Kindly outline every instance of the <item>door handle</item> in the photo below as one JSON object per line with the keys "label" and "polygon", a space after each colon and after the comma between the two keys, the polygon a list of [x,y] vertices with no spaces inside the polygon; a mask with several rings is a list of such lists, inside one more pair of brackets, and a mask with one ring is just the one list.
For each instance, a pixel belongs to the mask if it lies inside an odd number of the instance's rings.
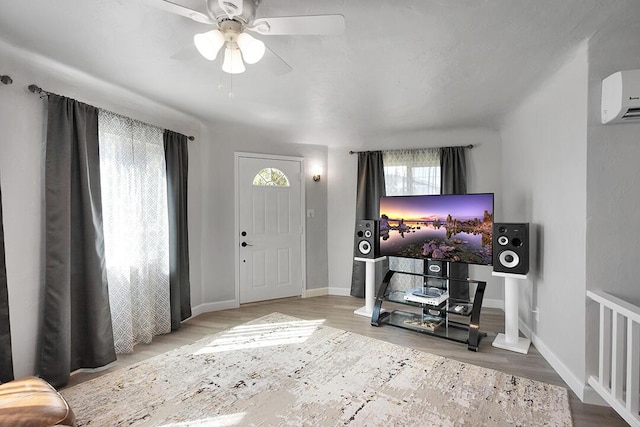
{"label": "door handle", "polygon": [[249,244],[246,242],[242,242],[241,245],[243,247],[252,246],[254,245]]}

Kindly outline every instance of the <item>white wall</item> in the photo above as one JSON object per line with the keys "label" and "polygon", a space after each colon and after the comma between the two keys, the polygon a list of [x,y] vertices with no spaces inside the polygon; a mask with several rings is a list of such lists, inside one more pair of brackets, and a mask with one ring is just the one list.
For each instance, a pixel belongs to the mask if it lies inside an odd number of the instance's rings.
{"label": "white wall", "polygon": [[[471,128],[439,131],[413,131],[399,132],[393,135],[378,135],[366,141],[354,142],[352,150],[388,150],[406,148],[456,146],[473,144],[474,148],[468,151],[467,163],[468,171],[468,192],[495,192],[495,217],[500,221],[502,217],[501,173],[501,140],[498,132],[487,128]],[[332,293],[348,295],[350,290],[353,256],[353,249],[357,171],[357,156],[349,154],[347,149],[333,147],[329,148],[329,168],[328,172],[329,188],[328,206],[329,276],[329,286]],[[485,294],[486,305],[501,306],[503,298],[503,289],[500,282],[491,275],[491,268],[486,266],[470,266],[470,276],[475,279],[487,281],[488,285]]]}
{"label": "white wall", "polygon": [[640,247],[640,223],[637,219],[640,202],[640,122],[610,125],[601,125],[600,117],[601,81],[607,76],[617,71],[640,68],[640,25],[635,24],[600,34],[591,41],[589,48],[589,105],[587,198],[588,236],[587,259],[598,261],[587,264],[587,275],[588,289],[605,289],[619,297],[640,306],[640,288],[636,283],[638,276],[637,266]]}
{"label": "white wall", "polygon": [[[589,98],[587,184],[587,222],[586,281],[588,290],[604,290],[640,307],[640,288],[638,284],[638,265],[640,249],[640,223],[637,219],[640,202],[640,122],[632,123],[601,125],[600,119],[601,81],[607,76],[617,71],[640,68],[640,25],[618,25],[615,30],[599,33],[589,43]],[[596,361],[597,351],[597,328],[587,328],[587,354],[588,372],[597,373]],[[598,321],[598,311],[594,304],[589,304],[586,325],[595,325]]]}
{"label": "white wall", "polygon": [[[16,86],[14,73],[14,86],[0,86],[0,127],[2,134],[0,141],[0,183],[2,187],[2,200],[7,270],[7,274],[14,369],[14,373],[18,377],[33,373],[36,360],[37,336],[38,327],[41,321],[40,313],[43,300],[41,289],[42,276],[40,266],[42,262],[41,228],[42,206],[41,175],[40,171],[43,155],[43,121],[44,111],[43,102],[38,97],[25,94],[22,87]],[[2,73],[11,73],[3,67]]]}
{"label": "white wall", "polygon": [[[503,144],[502,155],[502,204],[504,217],[513,222],[531,222],[536,249],[531,261],[530,278],[520,291],[520,316],[523,328],[531,331],[534,344],[579,396],[583,395],[585,364],[585,310],[584,299],[585,293],[587,120],[588,57],[586,42],[576,50],[559,69],[542,84],[507,117],[501,130]],[[535,323],[529,309],[539,307],[539,322]]]}
{"label": "white wall", "polygon": [[[44,160],[45,122],[45,101],[27,91],[26,87],[33,82],[47,90],[64,95],[159,126],[198,136],[199,124],[188,116],[161,106],[125,90],[115,87],[44,58],[26,53],[0,41],[0,73],[10,75],[15,82],[11,85],[0,85],[0,178],[2,189],[6,256],[14,371],[16,377],[34,374],[36,370],[43,291],[43,241],[42,237],[43,215],[42,167]],[[200,294],[198,253],[192,249],[192,293]],[[197,244],[199,232],[198,217],[190,214],[191,236]],[[191,161],[190,176],[200,175],[198,163]],[[198,192],[197,179],[192,179],[189,189],[190,194]]]}
{"label": "white wall", "polygon": [[323,171],[327,171],[327,146],[300,144],[272,131],[227,123],[209,124],[203,132],[200,161],[203,172],[201,188],[202,204],[202,236],[201,245],[202,267],[202,300],[205,306],[198,311],[226,308],[237,306],[237,298],[235,294],[235,241],[234,218],[234,152],[244,152],[305,157],[306,172],[304,177],[307,209],[314,209],[315,217],[306,219],[306,251],[307,265],[306,288],[313,289],[327,286],[328,277],[327,252],[327,172],[318,183],[313,181],[311,169],[315,165],[320,165]]}
{"label": "white wall", "polygon": [[328,168],[327,172],[328,186],[328,226],[327,230],[328,238],[328,284],[330,292],[337,295],[349,295],[353,262],[353,248],[355,228],[355,212],[357,172],[357,156],[348,154],[348,151],[341,147],[330,147],[328,154]]}

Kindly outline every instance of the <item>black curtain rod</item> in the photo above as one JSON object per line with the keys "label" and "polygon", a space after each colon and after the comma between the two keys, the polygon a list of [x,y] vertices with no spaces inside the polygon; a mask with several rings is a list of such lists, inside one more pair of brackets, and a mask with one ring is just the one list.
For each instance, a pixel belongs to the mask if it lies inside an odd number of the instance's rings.
{"label": "black curtain rod", "polygon": [[[49,94],[53,94],[54,93],[50,92],[44,90],[38,86],[34,84],[32,84],[28,86],[28,90],[32,93],[39,95],[42,99],[46,98]],[[192,136],[187,136],[188,140],[190,141],[194,141],[196,137]]]}
{"label": "black curtain rod", "polygon": [[[359,153],[364,152],[368,152],[366,151],[349,151],[349,153],[350,155]],[[464,146],[462,147],[469,149],[473,149],[474,147],[474,145],[470,144],[471,145]],[[429,147],[421,147],[424,148],[431,148]],[[388,150],[391,151],[395,151],[393,150]],[[436,148],[438,147],[434,147],[432,148]],[[382,150],[380,151],[385,151],[383,150]]]}

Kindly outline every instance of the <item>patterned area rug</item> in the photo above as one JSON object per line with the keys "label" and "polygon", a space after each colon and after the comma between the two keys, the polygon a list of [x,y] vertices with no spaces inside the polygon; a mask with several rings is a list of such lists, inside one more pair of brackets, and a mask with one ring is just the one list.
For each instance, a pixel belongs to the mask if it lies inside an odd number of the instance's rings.
{"label": "patterned area rug", "polygon": [[475,426],[528,425],[564,426],[572,424],[566,389],[459,362],[325,326],[322,321],[307,321],[275,313],[120,370],[61,391],[76,413],[79,426],[236,426],[333,426],[340,425],[363,426],[451,426],[466,425]]}

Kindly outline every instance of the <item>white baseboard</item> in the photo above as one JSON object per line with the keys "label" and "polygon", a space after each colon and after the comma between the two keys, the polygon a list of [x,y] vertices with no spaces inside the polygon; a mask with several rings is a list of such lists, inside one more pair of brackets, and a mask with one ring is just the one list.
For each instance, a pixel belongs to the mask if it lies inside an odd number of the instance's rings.
{"label": "white baseboard", "polygon": [[575,375],[544,343],[520,318],[519,321],[519,328],[525,336],[529,338],[534,346],[545,359],[583,403],[602,406],[609,406],[604,399],[601,398],[593,388]]}
{"label": "white baseboard", "polygon": [[[237,308],[240,306],[238,300],[228,300],[219,302],[205,303],[192,308],[192,314],[191,318],[204,313]],[[329,295],[344,296],[350,296],[350,289],[337,287],[324,287],[322,288],[318,288],[306,290],[302,293],[302,298],[306,298]]]}
{"label": "white baseboard", "polygon": [[540,353],[580,399],[583,400],[585,383],[578,378],[535,334],[531,334],[530,338],[533,344]]}
{"label": "white baseboard", "polygon": [[322,288],[318,288],[305,290],[302,296],[304,298],[306,298],[315,297],[328,295],[328,290],[327,286]]}
{"label": "white baseboard", "polygon": [[583,403],[601,406],[612,406],[602,398],[594,388],[587,384],[586,384],[584,388],[583,399]]}
{"label": "white baseboard", "polygon": [[329,287],[329,295],[342,296],[351,296],[350,291],[351,293],[351,288],[335,287]]}
{"label": "white baseboard", "polygon": [[312,297],[329,295],[338,296],[350,296],[350,288],[334,287],[322,287],[324,288],[319,288],[307,290],[303,293],[303,298],[307,298]]}
{"label": "white baseboard", "polygon": [[500,299],[485,299],[487,298],[483,299],[482,307],[485,308],[493,308],[500,309],[504,311],[504,301]]}
{"label": "white baseboard", "polygon": [[192,317],[194,317],[204,313],[224,310],[238,308],[240,303],[236,300],[228,300],[226,301],[216,302],[200,304],[192,309]]}
{"label": "white baseboard", "polygon": [[523,322],[521,318],[518,318],[518,324],[519,330],[523,332],[523,333],[527,338],[532,339],[532,335],[533,333],[529,327],[525,322]]}

